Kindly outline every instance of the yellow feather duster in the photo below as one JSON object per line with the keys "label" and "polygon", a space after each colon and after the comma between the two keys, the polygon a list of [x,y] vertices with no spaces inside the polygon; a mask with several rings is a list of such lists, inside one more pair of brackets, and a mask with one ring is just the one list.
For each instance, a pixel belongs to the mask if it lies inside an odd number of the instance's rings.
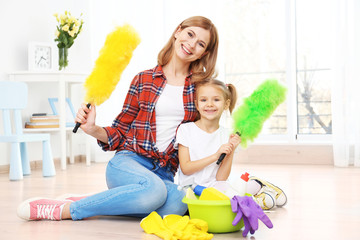
{"label": "yellow feather duster", "polygon": [[92,72],[86,80],[84,84],[86,91],[85,101],[97,105],[101,104],[108,99],[115,88],[120,78],[123,71],[129,63],[132,57],[132,53],[140,42],[140,38],[134,28],[127,24],[126,25],[118,27],[112,32],[107,37],[104,45],[100,52],[98,59],[96,60],[94,68]]}
{"label": "yellow feather duster", "polygon": [[[104,46],[100,51],[99,56],[95,63],[93,70],[84,83],[84,87],[86,91],[85,100],[88,104],[88,108],[92,104],[99,105],[108,99],[119,81],[122,73],[131,60],[133,51],[134,51],[140,42],[140,37],[132,26],[126,23],[125,25],[117,27],[114,31],[108,34]],[[75,134],[80,125],[78,122],[73,130]]]}

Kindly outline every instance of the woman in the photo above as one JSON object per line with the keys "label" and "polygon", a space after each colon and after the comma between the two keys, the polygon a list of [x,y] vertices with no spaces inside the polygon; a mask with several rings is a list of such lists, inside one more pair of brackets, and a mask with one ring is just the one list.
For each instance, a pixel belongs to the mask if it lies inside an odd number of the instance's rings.
{"label": "woman", "polygon": [[174,148],[176,128],[182,123],[195,120],[196,110],[194,103],[194,83],[210,77],[214,75],[218,46],[218,36],[216,28],[208,18],[197,16],[184,20],[175,30],[170,39],[158,55],[158,64],[155,68],[141,72],[135,76],[130,86],[122,111],[114,121],[111,127],[102,127],[95,125],[96,111],[95,105],[88,109],[84,103],[79,110],[75,120],[81,124],[81,129],[86,133],[96,138],[100,146],[105,150],[117,151],[115,156],[109,161],[106,172],[106,179],[109,190],[91,196],[85,197],[77,201],[36,198],[25,201],[18,207],[18,216],[27,220],[39,220],[43,219],[58,220],[69,219],[78,220],[97,215],[123,215],[144,217],[154,210],[160,215],[175,214],[182,215],[187,211],[187,206],[181,202],[184,195],[184,191],[179,191],[173,181],[178,167],[178,159],[177,152]]}

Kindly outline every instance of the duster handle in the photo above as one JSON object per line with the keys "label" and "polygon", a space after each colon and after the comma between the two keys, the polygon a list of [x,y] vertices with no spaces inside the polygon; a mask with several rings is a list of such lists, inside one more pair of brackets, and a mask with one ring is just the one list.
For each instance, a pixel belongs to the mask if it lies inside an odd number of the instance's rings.
{"label": "duster handle", "polygon": [[[74,128],[73,129],[73,133],[76,133],[81,124],[77,122]],[[85,106],[87,106],[88,109],[91,105],[91,103],[89,103]]]}
{"label": "duster handle", "polygon": [[[225,153],[222,153],[216,163],[218,165],[222,162],[226,155]],[[240,136],[242,135],[238,132],[235,133]]]}

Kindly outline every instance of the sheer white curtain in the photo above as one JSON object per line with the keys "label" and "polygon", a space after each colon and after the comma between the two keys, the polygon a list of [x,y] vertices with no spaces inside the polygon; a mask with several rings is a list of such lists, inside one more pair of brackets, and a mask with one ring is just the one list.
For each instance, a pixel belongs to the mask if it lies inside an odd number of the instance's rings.
{"label": "sheer white curtain", "polygon": [[360,167],[360,71],[360,17],[355,13],[360,13],[360,3],[356,0],[336,0],[334,19],[335,35],[334,39],[335,47],[335,53],[334,67],[335,73],[332,88],[332,92],[333,146],[334,165],[340,167],[355,166]]}

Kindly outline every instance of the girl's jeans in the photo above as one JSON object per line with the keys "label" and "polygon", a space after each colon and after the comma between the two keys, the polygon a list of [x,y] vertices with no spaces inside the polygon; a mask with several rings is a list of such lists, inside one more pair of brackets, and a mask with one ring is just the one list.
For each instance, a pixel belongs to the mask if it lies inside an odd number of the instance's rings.
{"label": "girl's jeans", "polygon": [[142,217],[146,216],[154,210],[161,216],[172,214],[183,215],[187,209],[187,205],[181,202],[186,192],[177,189],[177,185],[173,183],[173,175],[168,167],[161,168],[157,165],[154,167],[152,159],[141,156],[131,151],[124,150],[117,153],[110,161],[107,166],[106,175],[106,179],[109,190],[90,196],[70,204],[70,213],[73,220],[78,220],[92,216],[103,215],[122,215]]}

